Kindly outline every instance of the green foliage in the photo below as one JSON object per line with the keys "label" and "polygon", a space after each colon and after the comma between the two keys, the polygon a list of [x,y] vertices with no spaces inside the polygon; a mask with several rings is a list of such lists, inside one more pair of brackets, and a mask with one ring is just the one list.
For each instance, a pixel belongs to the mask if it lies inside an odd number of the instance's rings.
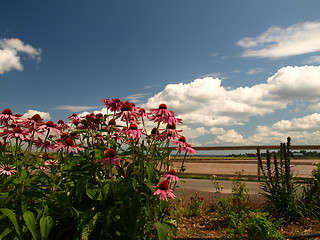
{"label": "green foliage", "polygon": [[213,177],[214,184],[216,188],[217,203],[214,207],[223,219],[226,229],[227,239],[242,239],[265,240],[281,240],[285,238],[277,231],[277,228],[281,222],[281,220],[277,221],[278,222],[272,220],[267,213],[262,213],[257,211],[250,207],[249,200],[249,191],[246,187],[246,185],[242,178],[240,172],[238,176],[232,179],[232,196],[229,198],[222,198],[222,189],[219,185],[217,180]]}
{"label": "green foliage", "polygon": [[315,163],[313,164],[317,167],[312,171],[311,176],[312,178],[304,188],[303,195],[303,201],[311,216],[313,216],[317,218],[320,218],[320,163]]}
{"label": "green foliage", "polygon": [[285,239],[279,231],[277,231],[277,227],[281,224],[281,219],[277,221],[272,220],[268,214],[267,213],[255,212],[250,212],[248,216],[248,218],[245,224],[246,228],[247,236],[251,238],[249,239],[256,240],[283,240]]}
{"label": "green foliage", "polygon": [[313,215],[314,217],[320,209],[313,204],[316,197],[312,197],[316,190],[314,186],[318,185],[315,179],[313,187],[308,187],[304,194],[300,194],[298,191],[300,184],[295,181],[295,174],[291,168],[290,153],[290,138],[289,136],[286,143],[280,143],[280,161],[278,161],[276,154],[273,154],[273,162],[271,159],[271,155],[269,151],[267,151],[266,165],[263,164],[259,150],[258,151],[258,155],[259,165],[262,172],[264,181],[261,188],[264,192],[263,193],[267,200],[264,209],[277,218],[282,218],[287,222],[293,221],[302,218]]}
{"label": "green foliage", "polygon": [[251,210],[249,203],[249,191],[246,187],[244,180],[243,182],[240,174],[239,176],[231,179],[232,183],[232,196],[229,198],[222,198],[221,195],[222,192],[219,192],[218,197],[218,204],[216,207],[219,213],[223,218],[225,223],[229,226],[234,227],[235,229],[239,228],[236,225],[240,223],[242,218],[247,215],[245,214]]}
{"label": "green foliage", "polygon": [[198,192],[196,192],[194,196],[191,197],[188,208],[188,215],[191,216],[198,216],[202,214],[204,203],[204,198],[200,196]]}

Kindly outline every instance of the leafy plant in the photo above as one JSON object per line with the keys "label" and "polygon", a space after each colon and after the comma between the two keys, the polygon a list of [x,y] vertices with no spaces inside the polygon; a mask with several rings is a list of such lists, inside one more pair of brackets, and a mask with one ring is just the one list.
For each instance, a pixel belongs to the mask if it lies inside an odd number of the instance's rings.
{"label": "leafy plant", "polygon": [[302,218],[309,213],[303,201],[302,196],[297,192],[299,185],[294,178],[295,174],[291,168],[290,153],[290,146],[291,138],[287,137],[287,143],[280,143],[280,161],[278,161],[276,153],[273,153],[273,162],[271,159],[271,154],[267,150],[266,165],[263,164],[259,149],[258,150],[258,158],[259,166],[263,175],[263,181],[261,188],[263,191],[263,195],[266,197],[265,210],[271,213],[275,218],[282,218],[287,222]]}
{"label": "leafy plant", "polygon": [[194,196],[192,196],[189,203],[188,214],[190,216],[198,216],[202,214],[204,203],[204,198],[200,196],[198,192],[196,192]]}
{"label": "leafy plant", "polygon": [[317,218],[320,218],[320,163],[315,163],[313,164],[317,167],[312,171],[311,175],[311,179],[308,183],[303,189],[303,201],[309,212],[311,216],[313,216]]}
{"label": "leafy plant", "polygon": [[271,219],[267,213],[262,213],[257,211],[250,207],[249,200],[249,191],[246,187],[246,184],[243,180],[239,172],[237,177],[231,179],[232,181],[232,196],[229,198],[222,198],[222,189],[219,185],[217,180],[213,177],[214,184],[216,188],[216,192],[218,203],[215,207],[219,213],[222,218],[226,228],[227,237],[231,239],[253,239],[259,240],[284,239],[282,235],[276,230],[282,220],[276,222]]}
{"label": "leafy plant", "polygon": [[281,223],[281,219],[277,221],[272,220],[270,217],[267,213],[257,212],[250,212],[247,219],[245,223],[246,227],[246,232],[247,238],[245,239],[260,240],[283,240],[285,239],[282,235],[277,229]]}
{"label": "leafy plant", "polygon": [[[232,196],[229,198],[222,198],[220,193],[218,201],[217,209],[220,215],[224,219],[224,223],[231,228],[236,231],[242,231],[243,227],[238,226],[242,221],[241,219],[247,217],[247,213],[251,210],[249,203],[249,191],[246,187],[246,185],[241,176],[241,173],[237,173],[239,174],[237,177],[231,178],[232,184]],[[242,234],[239,232],[240,236]]]}
{"label": "leafy plant", "polygon": [[173,112],[168,110],[166,104],[160,104],[158,108],[152,109],[148,112],[127,101],[123,102],[118,99],[103,99],[106,109],[106,113],[94,113],[83,115],[72,114],[67,124],[60,119],[57,124],[51,121],[44,122],[39,113],[30,118],[24,118],[8,109],[3,110],[0,116],[0,213],[0,239],[52,239],[157,239],[164,240],[172,237],[177,225],[170,200],[175,197],[174,190],[179,179],[172,167],[172,159],[168,160],[171,153],[167,146],[177,146],[177,153],[192,154],[197,153],[176,128],[181,123],[181,119],[175,117]]}

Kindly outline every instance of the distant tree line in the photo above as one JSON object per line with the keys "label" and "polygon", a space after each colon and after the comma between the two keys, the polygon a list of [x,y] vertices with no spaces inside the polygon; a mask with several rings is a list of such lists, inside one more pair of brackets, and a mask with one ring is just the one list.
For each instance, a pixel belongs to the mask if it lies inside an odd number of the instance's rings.
{"label": "distant tree line", "polygon": [[[290,157],[297,158],[320,158],[320,152],[316,151],[312,151],[300,150],[301,151],[296,151],[290,152]],[[230,154],[226,156],[228,157],[255,157],[257,156],[256,153],[241,153],[239,154]],[[267,154],[265,153],[261,153],[262,158],[263,157],[266,157]],[[278,151],[277,154],[278,157],[280,155],[280,151]]]}

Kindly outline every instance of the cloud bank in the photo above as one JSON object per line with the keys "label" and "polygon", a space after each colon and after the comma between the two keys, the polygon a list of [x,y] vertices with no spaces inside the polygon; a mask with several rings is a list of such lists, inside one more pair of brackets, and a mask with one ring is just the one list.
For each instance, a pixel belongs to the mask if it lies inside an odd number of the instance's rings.
{"label": "cloud bank", "polygon": [[24,70],[23,69],[23,65],[21,63],[20,56],[19,58],[18,53],[24,53],[26,54],[30,57],[37,60],[38,61],[40,61],[41,50],[40,49],[36,49],[30,45],[29,44],[25,44],[24,42],[17,38],[12,38],[10,39],[0,39],[0,74],[2,74],[9,71],[14,69],[20,71]]}
{"label": "cloud bank", "polygon": [[[246,138],[234,129],[225,130],[223,127],[236,127],[236,125],[244,125],[254,116],[262,117],[272,113],[279,109],[284,109],[292,105],[303,102],[307,110],[315,110],[320,109],[320,66],[302,66],[298,67],[288,66],[280,69],[272,76],[267,79],[265,83],[258,84],[251,87],[241,87],[233,89],[228,88],[221,85],[222,81],[218,78],[207,77],[203,78],[199,78],[189,83],[169,84],[162,91],[150,98],[142,106],[148,109],[157,107],[159,103],[166,103],[169,109],[174,111],[178,117],[182,118],[185,125],[184,132],[189,138],[195,138],[202,137],[207,135],[214,136],[214,140],[206,143],[211,144],[254,144],[269,143],[273,144],[286,139],[287,136],[300,135],[295,139],[301,144],[314,141],[320,137],[320,132],[315,131],[320,128],[320,114],[317,113],[300,118],[284,120],[275,123],[271,126],[258,126],[255,134]],[[308,135],[312,132],[312,138]]]}
{"label": "cloud bank", "polygon": [[180,117],[184,119],[184,123],[215,127],[238,125],[243,125],[253,116],[264,116],[273,112],[277,109],[282,109],[286,108],[288,104],[299,100],[310,101],[316,101],[320,100],[320,66],[304,66],[302,67],[286,67],[279,69],[277,73],[267,79],[267,83],[258,84],[251,87],[241,87],[231,90],[221,86],[221,80],[217,78],[208,77],[196,79],[192,82],[187,84],[180,83],[167,85],[164,90],[150,98],[148,100],[144,107],[149,108],[155,108],[160,103],[165,103]]}

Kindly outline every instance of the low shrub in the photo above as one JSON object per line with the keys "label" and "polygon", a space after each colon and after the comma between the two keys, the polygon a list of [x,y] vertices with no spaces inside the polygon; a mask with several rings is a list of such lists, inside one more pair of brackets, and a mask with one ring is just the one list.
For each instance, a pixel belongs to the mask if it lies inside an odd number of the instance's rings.
{"label": "low shrub", "polygon": [[198,192],[196,192],[194,196],[191,196],[188,208],[188,215],[191,216],[198,216],[202,214],[204,203],[204,198],[200,196]]}
{"label": "low shrub", "polygon": [[275,221],[266,213],[264,213],[250,207],[249,200],[249,191],[244,180],[241,178],[241,174],[239,173],[238,177],[232,178],[232,196],[229,198],[222,198],[222,189],[214,178],[213,179],[216,190],[216,198],[217,202],[212,209],[216,209],[221,217],[223,218],[223,222],[225,226],[225,230],[228,238],[235,239],[271,240],[279,240],[284,238],[277,230],[277,228],[281,222],[281,220]]}

